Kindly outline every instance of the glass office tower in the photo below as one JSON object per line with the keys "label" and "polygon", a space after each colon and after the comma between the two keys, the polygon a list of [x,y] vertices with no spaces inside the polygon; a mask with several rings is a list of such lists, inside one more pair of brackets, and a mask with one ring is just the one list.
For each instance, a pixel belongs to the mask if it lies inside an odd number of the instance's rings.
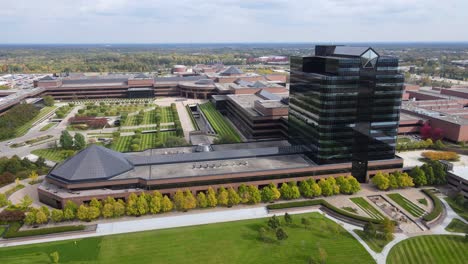
{"label": "glass office tower", "polygon": [[314,57],[291,57],[289,128],[289,140],[294,145],[300,145],[307,149],[306,153],[316,164],[330,164],[348,162],[352,162],[352,174],[362,182],[367,181],[367,173],[368,161],[392,159],[395,157],[395,149],[404,77],[397,71],[398,59],[393,57],[381,56],[370,47],[316,46]]}

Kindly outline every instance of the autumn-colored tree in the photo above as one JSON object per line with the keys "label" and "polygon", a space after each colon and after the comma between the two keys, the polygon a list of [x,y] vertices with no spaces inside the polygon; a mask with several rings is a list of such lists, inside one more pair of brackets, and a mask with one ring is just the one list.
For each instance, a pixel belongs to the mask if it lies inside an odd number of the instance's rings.
{"label": "autumn-colored tree", "polygon": [[167,212],[172,210],[173,208],[173,204],[172,202],[167,195],[164,195],[163,199],[161,203],[161,211],[163,212]]}
{"label": "autumn-colored tree", "polygon": [[199,192],[197,195],[197,206],[200,208],[206,208],[208,205],[206,196],[204,192]]}
{"label": "autumn-colored tree", "polygon": [[228,198],[228,193],[224,187],[221,187],[218,189],[217,200],[218,205],[223,206],[228,206],[229,199]]}
{"label": "autumn-colored tree", "polygon": [[210,187],[209,187],[207,191],[206,197],[207,199],[207,206],[210,207],[216,207],[218,202],[217,199],[215,191]]}

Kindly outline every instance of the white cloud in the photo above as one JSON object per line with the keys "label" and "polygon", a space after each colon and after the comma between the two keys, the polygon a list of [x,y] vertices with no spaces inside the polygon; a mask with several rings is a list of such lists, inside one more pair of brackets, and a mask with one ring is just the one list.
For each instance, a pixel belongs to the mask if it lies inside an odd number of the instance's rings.
{"label": "white cloud", "polygon": [[20,42],[35,43],[100,43],[119,42],[123,43],[136,42],[148,43],[171,42],[261,42],[274,41],[278,42],[349,41],[468,41],[468,21],[465,14],[468,9],[468,1],[464,0],[321,0],[176,0],[43,0],[39,1],[21,0],[0,0],[0,22],[3,26],[3,34],[0,34],[0,43],[16,43]]}

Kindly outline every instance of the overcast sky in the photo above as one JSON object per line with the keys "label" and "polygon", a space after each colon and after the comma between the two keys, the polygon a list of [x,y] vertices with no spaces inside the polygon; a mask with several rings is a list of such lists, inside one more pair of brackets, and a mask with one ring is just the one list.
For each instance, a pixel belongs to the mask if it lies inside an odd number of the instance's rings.
{"label": "overcast sky", "polygon": [[468,41],[468,0],[266,0],[0,0],[0,43],[172,43],[227,42],[366,42],[407,41]]}

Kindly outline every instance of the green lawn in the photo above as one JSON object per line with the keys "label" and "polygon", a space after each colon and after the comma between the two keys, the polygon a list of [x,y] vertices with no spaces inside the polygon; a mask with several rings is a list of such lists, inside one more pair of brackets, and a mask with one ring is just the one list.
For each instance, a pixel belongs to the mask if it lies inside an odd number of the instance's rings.
{"label": "green lawn", "polygon": [[[258,228],[266,223],[266,219],[258,219],[206,225],[159,230],[117,235],[56,242],[4,248],[0,248],[0,263],[49,263],[49,254],[57,250],[60,255],[60,263],[171,263],[175,264],[182,263],[221,263],[225,264],[234,263],[253,263],[258,264],[269,263],[307,263],[309,256],[318,256],[318,247],[322,247],[328,255],[326,263],[357,263],[362,264],[375,262],[362,246],[348,233],[336,224],[316,212],[302,215],[293,215],[294,223],[299,225],[301,217],[311,217],[312,224],[309,231],[301,227],[284,227],[289,238],[281,243],[275,242],[263,242],[258,239]],[[336,226],[341,232],[337,234],[329,230],[323,231],[321,222]]]}
{"label": "green lawn", "polygon": [[468,259],[468,243],[464,242],[464,237],[460,236],[442,235],[428,235],[424,236],[419,236],[402,241],[392,248],[387,258],[387,264],[426,264],[430,263],[439,264],[466,264]]}
{"label": "green lawn", "polygon": [[462,206],[456,203],[452,198],[449,197],[445,198],[445,199],[452,209],[459,215],[463,218],[468,221],[468,210]]}
{"label": "green lawn", "polygon": [[217,111],[214,105],[210,102],[208,103],[202,104],[201,103],[200,108],[203,112],[211,125],[217,134],[221,136],[226,135],[231,135],[236,141],[237,142],[241,142],[241,140],[240,136],[237,132],[225,119],[219,111]]}
{"label": "green lawn", "polygon": [[50,107],[46,107],[42,108],[37,116],[28,122],[21,126],[17,128],[15,133],[16,137],[18,137],[22,136],[27,133],[28,130],[31,129],[31,128],[33,124],[34,123],[42,118],[46,115],[53,111],[57,108],[56,106],[52,106]]}
{"label": "green lawn", "polygon": [[44,126],[39,130],[42,131],[46,131],[53,127],[54,126],[58,124],[56,123],[51,122],[51,123],[48,124]]}
{"label": "green lawn", "polygon": [[361,197],[356,197],[354,198],[350,198],[350,200],[356,204],[372,218],[377,219],[382,219],[382,221],[385,217],[380,212],[367,202],[368,201]]}
{"label": "green lawn", "polygon": [[451,232],[464,233],[468,233],[468,224],[466,224],[460,220],[458,219],[453,219],[450,223],[446,228],[447,231]]}
{"label": "green lawn", "polygon": [[170,107],[161,107],[161,123],[165,123],[174,122],[174,115],[177,115],[177,113],[173,113],[172,108]]}
{"label": "green lawn", "polygon": [[395,193],[386,195],[390,198],[407,211],[412,215],[415,217],[421,217],[425,212],[425,210],[410,201],[398,193]]}
{"label": "green lawn", "polygon": [[55,162],[60,162],[64,160],[65,160],[65,158],[64,153],[68,151],[66,150],[50,148],[47,148],[49,149],[39,149],[31,151],[32,154],[36,155]]}
{"label": "green lawn", "polygon": [[[112,145],[112,149],[113,149],[120,152],[127,152],[131,151],[130,146],[131,146],[132,136],[122,136]],[[156,140],[156,133],[146,133],[141,135],[141,143],[140,145],[141,149],[139,150],[144,150],[156,147],[158,142]],[[164,132],[160,132],[161,139],[161,142],[165,142],[168,136],[177,136],[175,131],[162,131]]]}
{"label": "green lawn", "polygon": [[383,248],[391,241],[384,240],[386,239],[376,238],[369,238],[369,237],[365,235],[364,231],[360,230],[354,230],[355,233],[364,240],[365,243],[374,251],[378,253],[382,252]]}

